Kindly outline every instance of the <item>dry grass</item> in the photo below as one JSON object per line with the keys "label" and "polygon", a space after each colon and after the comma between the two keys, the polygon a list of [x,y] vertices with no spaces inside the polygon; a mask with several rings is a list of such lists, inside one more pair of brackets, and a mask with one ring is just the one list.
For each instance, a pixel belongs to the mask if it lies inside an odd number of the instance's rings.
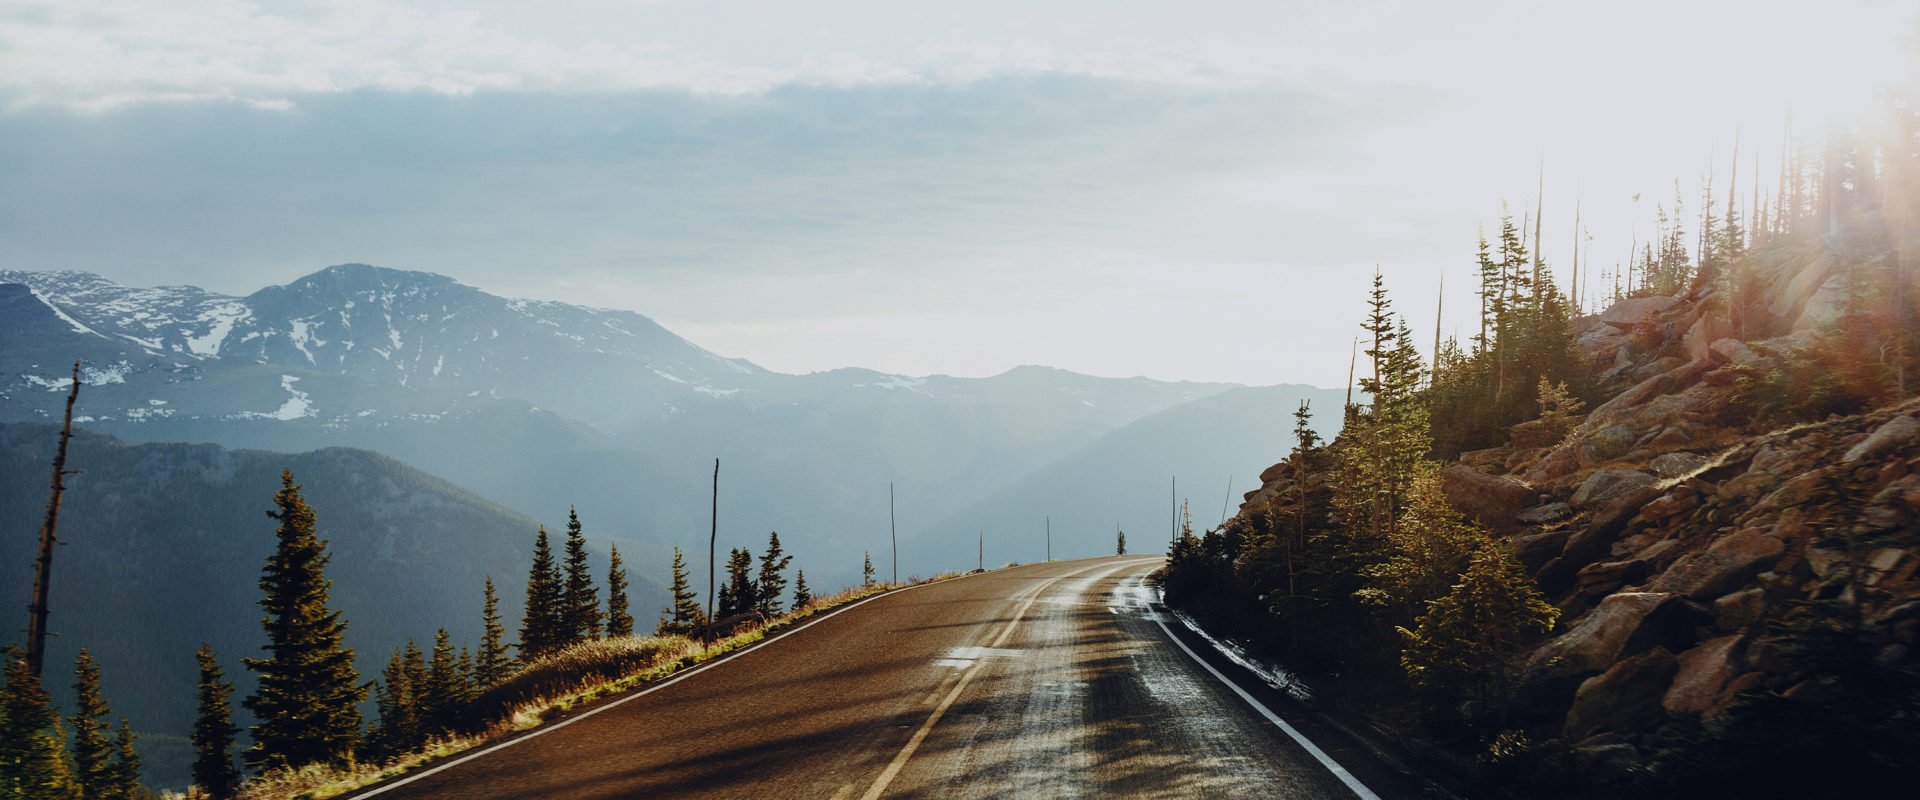
{"label": "dry grass", "polygon": [[534,661],[503,681],[481,692],[475,701],[477,717],[486,721],[478,734],[437,739],[422,750],[384,763],[335,768],[313,765],[297,770],[281,770],[248,780],[241,793],[242,800],[318,800],[343,794],[408,772],[433,761],[542,724],[574,708],[670,676],[675,672],[745,647],[825,611],[895,589],[958,577],[967,573],[949,572],[904,584],[878,584],[847,589],[832,595],[817,597],[762,626],[741,630],[708,646],[683,636],[644,636],[584,642]]}

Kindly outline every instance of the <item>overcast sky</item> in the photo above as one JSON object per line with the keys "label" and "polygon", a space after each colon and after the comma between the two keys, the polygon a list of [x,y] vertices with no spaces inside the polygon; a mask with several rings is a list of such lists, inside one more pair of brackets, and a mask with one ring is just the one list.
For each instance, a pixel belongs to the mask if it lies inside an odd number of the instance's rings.
{"label": "overcast sky", "polygon": [[1598,268],[1612,268],[1680,180],[1691,208],[1710,166],[1722,186],[1739,137],[1743,206],[1756,160],[1770,183],[1789,111],[1807,126],[1869,109],[1880,86],[1906,76],[1912,4],[1897,2],[1166,2],[735,2],[730,0],[470,3],[10,0],[0,6],[0,268],[90,270],[131,285],[192,284],[240,295],[344,261],[438,272],[495,293],[639,310],[711,350],[793,373],[851,365],[912,374],[990,375],[1029,362],[1112,376],[1342,385],[1367,281],[1377,263],[1414,330],[1433,331],[1437,284],[1447,278],[1444,330],[1468,329],[1475,226],[1529,206],[1544,168],[1546,253],[1566,280],[1578,199]]}

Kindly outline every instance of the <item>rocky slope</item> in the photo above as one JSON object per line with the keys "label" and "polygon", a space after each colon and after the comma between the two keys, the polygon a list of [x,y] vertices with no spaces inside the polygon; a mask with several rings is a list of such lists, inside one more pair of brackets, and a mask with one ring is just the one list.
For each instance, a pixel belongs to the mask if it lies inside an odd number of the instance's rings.
{"label": "rocky slope", "polygon": [[[1563,613],[1557,629],[1513,662],[1534,729],[1559,735],[1586,764],[1631,771],[1654,759],[1660,726],[1683,716],[1717,720],[1742,693],[1768,690],[1815,704],[1839,688],[1788,657],[1782,622],[1803,617],[1807,601],[1828,601],[1855,614],[1882,667],[1910,666],[1920,630],[1920,399],[1854,412],[1809,377],[1843,373],[1847,365],[1826,362],[1850,294],[1832,253],[1768,253],[1742,281],[1739,303],[1727,303],[1726,288],[1703,282],[1682,296],[1627,299],[1578,323],[1579,346],[1608,397],[1561,435],[1535,422],[1516,426],[1507,445],[1466,453],[1443,469],[1443,488],[1451,504],[1495,532]],[[1290,468],[1276,464],[1241,508],[1244,515],[1281,507],[1290,495]]]}

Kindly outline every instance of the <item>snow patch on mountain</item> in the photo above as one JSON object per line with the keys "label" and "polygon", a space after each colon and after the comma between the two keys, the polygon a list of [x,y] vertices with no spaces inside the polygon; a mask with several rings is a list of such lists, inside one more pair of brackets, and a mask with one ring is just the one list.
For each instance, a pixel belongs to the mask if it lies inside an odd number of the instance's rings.
{"label": "snow patch on mountain", "polygon": [[239,418],[252,419],[274,419],[284,421],[289,421],[306,417],[316,416],[309,394],[295,388],[294,384],[301,379],[297,376],[281,375],[281,388],[289,394],[289,398],[274,412],[241,412],[235,415]]}
{"label": "snow patch on mountain", "polygon": [[207,309],[200,314],[198,321],[208,324],[207,332],[199,336],[187,335],[184,340],[189,352],[198,356],[209,357],[218,355],[221,346],[237,322],[251,317],[251,311],[244,304],[234,301],[220,304]]}

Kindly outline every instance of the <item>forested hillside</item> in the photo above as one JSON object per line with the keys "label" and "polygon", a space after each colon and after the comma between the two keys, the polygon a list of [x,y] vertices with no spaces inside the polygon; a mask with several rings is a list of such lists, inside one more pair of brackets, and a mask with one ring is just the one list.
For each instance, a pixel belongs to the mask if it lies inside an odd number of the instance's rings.
{"label": "forested hillside", "polygon": [[1366,404],[1347,407],[1340,435],[1323,443],[1303,424],[1293,448],[1226,524],[1177,541],[1163,580],[1168,602],[1258,647],[1405,736],[1436,743],[1429,765],[1478,793],[1519,797],[1892,796],[1920,769],[1920,679],[1912,652],[1920,643],[1920,423],[1913,418],[1920,349],[1913,284],[1920,205],[1920,106],[1908,90],[1873,125],[1835,129],[1821,142],[1796,142],[1774,187],[1738,170],[1723,196],[1702,196],[1698,218],[1660,207],[1656,235],[1605,276],[1603,296],[1574,299],[1540,251],[1539,235],[1505,215],[1474,261],[1482,301],[1470,337],[1422,354],[1378,277],[1364,307]]}
{"label": "forested hillside", "polygon": [[[55,565],[47,665],[49,676],[64,675],[78,649],[85,646],[100,664],[104,693],[139,732],[151,786],[183,786],[186,782],[186,736],[195,715],[196,648],[207,642],[223,655],[243,697],[252,687],[252,677],[237,662],[262,651],[260,569],[274,546],[274,520],[267,518],[283,469],[291,469],[317,511],[317,535],[328,542],[333,599],[347,621],[346,644],[357,651],[361,674],[374,675],[388,652],[410,640],[428,644],[442,626],[459,642],[476,643],[481,635],[482,590],[488,574],[506,603],[504,615],[517,620],[537,522],[386,457],[366,451],[337,448],[299,454],[224,449],[213,445],[129,444],[87,431],[76,432],[67,466],[83,471],[67,478]],[[58,427],[39,424],[0,424],[0,530],[34,532],[42,521]],[[636,577],[628,591],[636,614],[648,620],[669,598],[661,585]],[[24,568],[33,559],[33,535],[0,537],[0,562]],[[31,583],[15,579],[0,586],[0,606],[24,609]],[[46,680],[57,702],[71,708],[66,678]],[[595,535],[594,569],[605,570],[605,539]],[[654,556],[626,551],[630,563]]]}

